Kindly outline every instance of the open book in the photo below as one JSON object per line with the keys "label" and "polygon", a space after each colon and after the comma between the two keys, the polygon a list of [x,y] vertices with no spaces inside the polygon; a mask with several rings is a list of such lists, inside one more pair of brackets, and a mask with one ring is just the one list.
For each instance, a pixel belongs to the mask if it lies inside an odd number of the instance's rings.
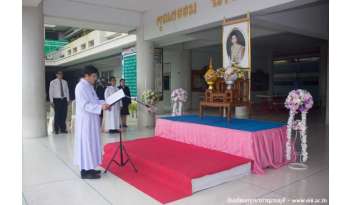
{"label": "open book", "polygon": [[121,88],[120,90],[119,90],[111,95],[105,99],[105,102],[110,105],[111,105],[119,101],[126,96],[125,95],[125,94]]}

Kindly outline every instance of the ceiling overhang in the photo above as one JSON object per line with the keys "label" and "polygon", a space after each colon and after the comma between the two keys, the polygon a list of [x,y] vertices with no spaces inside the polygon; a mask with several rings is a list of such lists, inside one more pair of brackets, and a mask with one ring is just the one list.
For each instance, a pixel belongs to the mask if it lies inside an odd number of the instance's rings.
{"label": "ceiling overhang", "polygon": [[26,7],[35,7],[39,6],[39,4],[43,1],[41,0],[22,0],[22,5]]}

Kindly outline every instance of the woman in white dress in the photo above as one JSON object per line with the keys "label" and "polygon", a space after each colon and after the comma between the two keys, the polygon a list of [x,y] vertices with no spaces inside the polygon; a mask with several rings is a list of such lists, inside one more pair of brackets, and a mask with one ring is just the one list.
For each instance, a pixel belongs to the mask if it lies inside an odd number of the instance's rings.
{"label": "woman in white dress", "polygon": [[[104,130],[109,130],[109,133],[113,134],[114,133],[119,133],[120,131],[120,112],[122,104],[122,102],[120,101],[111,106],[110,110],[106,110],[104,113],[105,117]],[[111,77],[109,80],[111,85],[106,88],[105,91],[104,96],[106,100],[110,95],[111,95],[119,90],[116,86],[116,81],[115,77]]]}

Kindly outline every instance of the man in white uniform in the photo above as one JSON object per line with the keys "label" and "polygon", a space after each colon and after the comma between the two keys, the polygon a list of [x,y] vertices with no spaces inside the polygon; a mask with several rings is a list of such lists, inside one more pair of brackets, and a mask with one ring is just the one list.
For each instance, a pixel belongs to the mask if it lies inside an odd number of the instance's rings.
{"label": "man in white uniform", "polygon": [[68,84],[66,80],[63,79],[63,72],[59,70],[56,74],[57,78],[53,80],[50,82],[49,91],[49,97],[51,105],[54,107],[55,114],[54,115],[54,128],[55,134],[59,134],[59,128],[62,133],[67,133],[66,126],[66,122],[67,112],[68,102],[70,101],[69,94]]}
{"label": "man in white uniform", "polygon": [[[121,101],[117,102],[111,106],[110,110],[105,111],[104,114],[104,115],[108,115],[104,118],[108,120],[105,121],[105,130],[109,130],[110,135],[111,134],[120,132],[120,110],[122,105],[122,101],[120,100]],[[111,85],[106,88],[104,94],[105,99],[106,99],[111,95],[119,90],[116,86],[116,79],[115,77],[111,77],[109,80]]]}
{"label": "man in white uniform", "polygon": [[83,71],[83,77],[77,85],[75,91],[76,112],[75,133],[74,162],[74,163],[80,167],[81,171],[81,179],[96,179],[100,178],[100,171],[94,170],[101,162],[101,158],[100,119],[99,114],[100,116],[102,110],[107,110],[111,107],[103,101],[99,100],[93,87],[97,79],[97,69],[93,66],[86,66]]}

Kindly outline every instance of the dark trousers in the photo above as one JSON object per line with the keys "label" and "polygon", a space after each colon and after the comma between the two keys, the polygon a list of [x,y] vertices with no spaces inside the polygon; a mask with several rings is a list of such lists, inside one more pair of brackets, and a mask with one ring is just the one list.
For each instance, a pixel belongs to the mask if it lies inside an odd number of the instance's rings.
{"label": "dark trousers", "polygon": [[55,110],[54,119],[54,129],[57,133],[58,132],[60,128],[61,131],[66,131],[66,125],[67,109],[68,105],[67,100],[66,98],[61,99],[59,98],[55,98],[53,99],[54,107],[54,112]]}

